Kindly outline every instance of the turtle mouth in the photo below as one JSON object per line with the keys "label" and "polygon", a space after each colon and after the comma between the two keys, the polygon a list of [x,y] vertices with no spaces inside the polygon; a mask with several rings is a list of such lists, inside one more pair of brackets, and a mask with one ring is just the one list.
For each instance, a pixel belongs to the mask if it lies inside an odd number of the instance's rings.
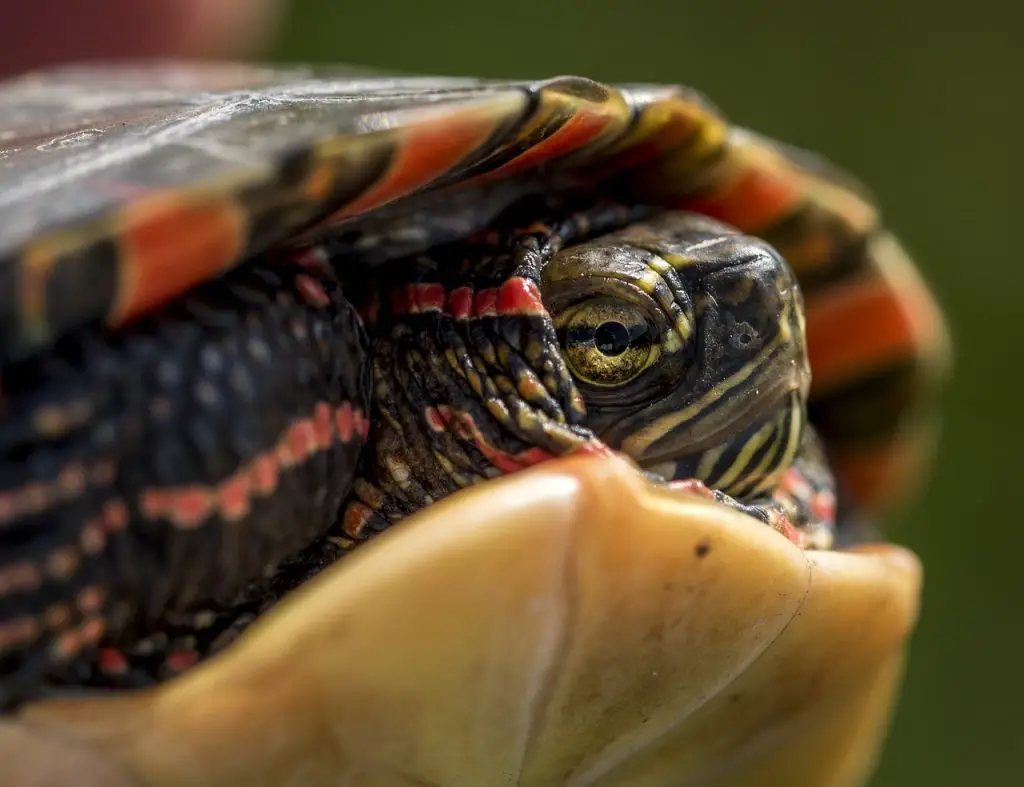
{"label": "turtle mouth", "polygon": [[[781,412],[795,408],[803,410],[801,396],[803,382],[798,373],[787,375],[780,375],[753,397],[725,408],[717,408],[717,413],[708,416],[695,428],[678,428],[669,432],[646,449],[636,460],[643,469],[664,475],[668,467],[688,463],[686,460],[736,442],[749,432]],[[668,478],[678,478],[674,471]]]}
{"label": "turtle mouth", "polygon": [[[691,406],[697,416],[680,422],[678,413],[667,413],[648,428],[662,434],[634,454],[634,460],[643,469],[668,480],[696,479],[733,496],[741,497],[770,488],[795,455],[806,421],[806,376],[803,365],[795,359],[764,378],[749,395],[720,398],[718,394],[711,395]],[[628,438],[623,444],[626,453],[631,454]]]}

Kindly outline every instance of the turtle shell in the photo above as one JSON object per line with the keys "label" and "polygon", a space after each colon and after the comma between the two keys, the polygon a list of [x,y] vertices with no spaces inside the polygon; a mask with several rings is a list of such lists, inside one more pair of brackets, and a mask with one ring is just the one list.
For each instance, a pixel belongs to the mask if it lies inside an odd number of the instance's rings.
{"label": "turtle shell", "polygon": [[[558,460],[481,490],[459,493],[339,564],[288,599],[225,653],[165,686],[115,700],[42,704],[26,708],[0,735],[16,769],[39,778],[57,766],[31,754],[53,736],[84,741],[83,758],[130,784],[468,784],[603,785],[734,784],[853,785],[869,770],[893,695],[901,648],[914,620],[919,569],[912,557],[893,547],[811,554],[754,527],[735,512],[683,495],[668,499],[615,459]],[[772,243],[793,267],[804,292],[812,384],[811,411],[848,495],[867,511],[888,504],[926,468],[931,422],[921,417],[946,367],[948,339],[932,297],[861,186],[827,162],[731,125],[697,92],[678,86],[606,86],[576,76],[533,82],[367,75],[347,69],[273,69],[234,65],[146,64],[78,67],[30,75],[0,86],[0,365],[45,352],[76,330],[113,330],[263,252],[329,231],[383,228],[384,246],[364,249],[366,259],[417,249],[416,216],[428,210],[458,236],[480,228],[507,202],[530,191],[591,187],[641,202],[704,213]],[[625,521],[632,531],[627,550],[619,537]]]}
{"label": "turtle shell", "polygon": [[[577,76],[523,83],[462,78],[369,76],[351,69],[274,69],[237,65],[157,64],[68,67],[23,77],[0,86],[0,160],[0,364],[45,350],[61,337],[87,325],[115,328],[275,245],[346,225],[409,226],[417,210],[447,215],[454,236],[483,225],[500,207],[530,187],[553,189],[586,182],[647,203],[704,213],[773,244],[793,268],[804,291],[810,362],[813,370],[812,418],[823,432],[849,488],[863,506],[889,502],[920,473],[929,442],[907,424],[945,371],[948,342],[942,318],[929,292],[860,184],[824,160],[733,126],[698,92],[679,86],[607,86]],[[414,232],[401,250],[415,248]]]}

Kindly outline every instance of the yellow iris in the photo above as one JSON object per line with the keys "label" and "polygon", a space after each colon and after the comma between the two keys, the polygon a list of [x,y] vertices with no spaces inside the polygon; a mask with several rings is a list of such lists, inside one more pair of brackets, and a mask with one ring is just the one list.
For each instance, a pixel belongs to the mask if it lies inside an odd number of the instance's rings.
{"label": "yellow iris", "polygon": [[564,333],[564,355],[571,370],[581,380],[596,386],[611,387],[622,385],[632,380],[655,363],[660,354],[651,324],[643,310],[628,303],[609,300],[594,300],[585,302],[560,317],[555,323]]}

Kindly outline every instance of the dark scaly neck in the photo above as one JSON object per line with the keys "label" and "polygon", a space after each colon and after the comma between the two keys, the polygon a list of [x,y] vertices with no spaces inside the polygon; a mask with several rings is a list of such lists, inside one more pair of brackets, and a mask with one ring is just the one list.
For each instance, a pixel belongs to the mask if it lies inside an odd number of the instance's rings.
{"label": "dark scaly neck", "polygon": [[374,337],[371,348],[373,384],[373,422],[370,442],[342,526],[346,538],[359,542],[403,517],[468,485],[522,469],[567,452],[601,446],[584,424],[586,414],[581,397],[563,361],[549,314],[543,307],[537,282],[507,256],[484,244],[464,244],[442,252],[447,258],[423,259],[382,270],[375,290],[364,293],[364,314]]}

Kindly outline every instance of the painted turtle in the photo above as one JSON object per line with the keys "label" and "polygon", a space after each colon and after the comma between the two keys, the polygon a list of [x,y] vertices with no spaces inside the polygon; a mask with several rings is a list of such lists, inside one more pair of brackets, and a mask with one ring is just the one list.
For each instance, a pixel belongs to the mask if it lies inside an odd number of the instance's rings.
{"label": "painted turtle", "polygon": [[[856,546],[872,533],[864,522],[912,482],[929,453],[927,408],[945,367],[947,336],[930,295],[858,184],[822,160],[731,126],[696,92],[675,86],[607,86],[571,76],[536,83],[370,76],[352,70],[144,64],[66,68],[19,78],[0,88],[0,336],[0,701],[11,715],[5,736],[78,735],[136,784],[388,784],[677,784],[712,772],[725,783],[844,784],[862,776],[889,704],[898,651],[916,613],[917,563],[897,548]],[[796,718],[819,755],[770,744]],[[827,721],[803,711],[832,701]],[[36,776],[53,764],[28,758]]]}

